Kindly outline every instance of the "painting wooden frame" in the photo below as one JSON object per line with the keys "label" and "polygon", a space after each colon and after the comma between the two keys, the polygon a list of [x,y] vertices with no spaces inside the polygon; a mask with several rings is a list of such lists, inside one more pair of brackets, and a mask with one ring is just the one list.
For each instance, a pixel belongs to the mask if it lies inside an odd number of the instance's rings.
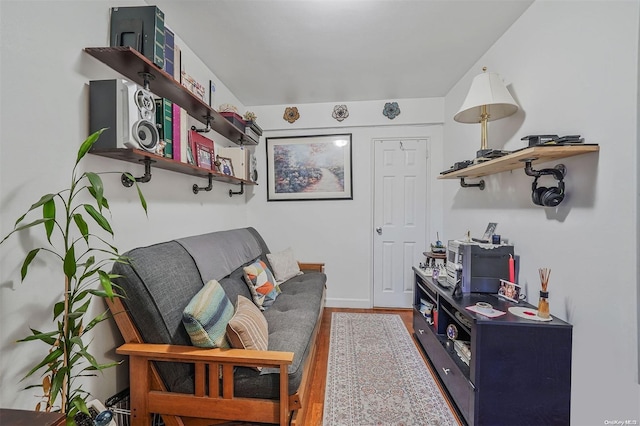
{"label": "painting wooden frame", "polygon": [[352,181],[352,134],[344,134],[301,136],[273,137],[266,138],[267,160],[267,201],[339,200],[353,200]]}

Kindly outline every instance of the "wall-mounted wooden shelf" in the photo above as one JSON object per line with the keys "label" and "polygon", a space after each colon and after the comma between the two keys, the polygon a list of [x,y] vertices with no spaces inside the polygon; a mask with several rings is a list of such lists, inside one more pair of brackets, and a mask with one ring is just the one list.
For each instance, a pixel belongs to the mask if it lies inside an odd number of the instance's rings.
{"label": "wall-mounted wooden shelf", "polygon": [[525,163],[529,160],[533,164],[543,163],[563,158],[599,151],[599,145],[595,144],[561,146],[555,145],[544,145],[531,147],[516,151],[508,155],[452,172],[444,174],[437,178],[441,179],[476,178],[525,167]]}
{"label": "wall-mounted wooden shelf", "polygon": [[209,179],[209,175],[213,181],[239,185],[256,185],[256,183],[251,181],[242,179],[232,176],[225,175],[215,171],[180,162],[144,151],[137,149],[128,149],[119,148],[115,149],[104,149],[91,151],[92,154],[142,165],[149,159],[152,163],[153,167],[202,178]]}
{"label": "wall-mounted wooden shelf", "polygon": [[[258,143],[245,135],[244,131],[236,127],[211,107],[195,96],[170,75],[158,67],[137,51],[129,47],[90,47],[83,50],[121,74],[129,80],[143,87],[148,84],[148,88],[155,96],[166,98],[179,105],[186,110],[188,114],[214,131],[238,145],[254,145]],[[91,154],[144,165],[144,175],[135,179],[139,182],[148,182],[151,178],[151,166],[162,169],[193,176],[204,178],[208,180],[208,186],[193,185],[193,192],[210,191],[214,181],[240,185],[240,191],[229,190],[229,196],[244,194],[244,185],[256,185],[255,182],[230,176],[214,171],[160,156],[140,149],[118,148],[111,149],[91,149]],[[124,186],[131,186],[133,183],[126,174],[121,179]]]}
{"label": "wall-mounted wooden shelf", "polygon": [[89,47],[84,49],[85,52],[104,63],[138,85],[144,86],[145,76],[153,76],[149,81],[149,90],[159,97],[166,98],[179,105],[186,110],[189,115],[205,125],[209,122],[211,129],[238,145],[257,145],[256,141],[247,137],[243,131],[232,124],[219,113],[200,99],[193,95],[188,89],[184,87],[170,75],[160,69],[139,52],[129,47]]}

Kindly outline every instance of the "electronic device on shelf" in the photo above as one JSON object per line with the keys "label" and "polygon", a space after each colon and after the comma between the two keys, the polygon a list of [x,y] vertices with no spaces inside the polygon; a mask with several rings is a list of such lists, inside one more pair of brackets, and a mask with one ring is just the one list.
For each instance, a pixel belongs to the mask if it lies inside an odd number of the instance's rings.
{"label": "electronic device on shelf", "polygon": [[459,170],[463,169],[473,164],[473,160],[463,160],[465,161],[456,162],[451,168],[440,173],[441,174],[445,174],[453,172]]}
{"label": "electronic device on shelf", "polygon": [[579,135],[566,135],[561,137],[557,135],[528,135],[520,139],[523,140],[527,140],[529,147],[533,146],[546,145],[558,145],[575,144],[579,144],[584,142],[584,138]]}
{"label": "electronic device on shelf", "polygon": [[460,282],[462,293],[497,293],[500,286],[500,279],[509,279],[509,260],[514,254],[513,245],[497,244],[486,244],[454,240],[450,240],[448,246],[446,268],[448,281],[452,286]]}
{"label": "electronic device on shelf", "polygon": [[111,47],[130,46],[142,54],[155,64],[159,68],[163,68],[165,60],[164,54],[165,34],[164,14],[157,6],[133,6],[129,7],[115,7],[111,8],[110,17],[110,43]]}
{"label": "electronic device on shelf", "polygon": [[108,80],[96,80],[90,81],[90,103],[89,107],[90,123],[90,133],[106,128],[92,149],[137,148],[152,152],[156,152],[160,139],[156,123],[156,106],[153,95],[148,91],[134,83],[124,79],[112,79]]}

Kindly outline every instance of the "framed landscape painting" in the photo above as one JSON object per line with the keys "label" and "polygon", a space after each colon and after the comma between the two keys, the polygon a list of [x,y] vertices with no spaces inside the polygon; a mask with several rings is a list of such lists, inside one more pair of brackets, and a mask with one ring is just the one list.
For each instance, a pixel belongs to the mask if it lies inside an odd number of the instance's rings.
{"label": "framed landscape painting", "polygon": [[266,137],[267,157],[267,201],[306,200],[353,200],[352,189],[352,134],[347,134],[283,137]]}

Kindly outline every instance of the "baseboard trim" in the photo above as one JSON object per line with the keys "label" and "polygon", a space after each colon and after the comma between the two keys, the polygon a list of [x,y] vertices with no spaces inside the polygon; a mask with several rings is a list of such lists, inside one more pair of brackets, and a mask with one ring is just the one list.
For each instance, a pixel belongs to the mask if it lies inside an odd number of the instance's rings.
{"label": "baseboard trim", "polygon": [[325,307],[338,308],[352,308],[367,309],[372,308],[371,300],[365,299],[357,299],[335,298],[327,298]]}

